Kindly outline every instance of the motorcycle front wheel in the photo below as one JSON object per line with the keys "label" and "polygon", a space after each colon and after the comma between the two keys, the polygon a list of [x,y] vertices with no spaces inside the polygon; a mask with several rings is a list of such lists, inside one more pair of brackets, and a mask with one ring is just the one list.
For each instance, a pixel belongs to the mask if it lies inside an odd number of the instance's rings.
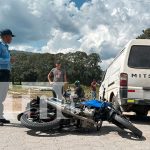
{"label": "motorcycle front wheel", "polygon": [[122,129],[128,129],[136,136],[140,138],[142,137],[142,131],[141,131],[134,126],[129,120],[124,117],[117,114],[116,113],[113,117],[112,123],[114,123],[114,124]]}

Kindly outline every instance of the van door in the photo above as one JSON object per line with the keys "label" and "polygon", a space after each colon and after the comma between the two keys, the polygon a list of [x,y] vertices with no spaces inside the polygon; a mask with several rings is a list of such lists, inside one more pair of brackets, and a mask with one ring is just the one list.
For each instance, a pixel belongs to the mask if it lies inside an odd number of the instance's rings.
{"label": "van door", "polygon": [[[143,104],[150,104],[150,45],[136,45],[132,46],[129,54],[128,63],[128,67],[127,71],[128,75],[128,99],[135,99],[137,100],[136,103]],[[145,101],[146,100],[148,101]]]}

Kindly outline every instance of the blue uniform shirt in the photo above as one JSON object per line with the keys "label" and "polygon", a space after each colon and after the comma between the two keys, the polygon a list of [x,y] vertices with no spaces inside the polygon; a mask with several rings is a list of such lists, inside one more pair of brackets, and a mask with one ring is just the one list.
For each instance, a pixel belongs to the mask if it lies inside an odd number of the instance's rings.
{"label": "blue uniform shirt", "polygon": [[2,42],[0,42],[0,70],[4,69],[9,70],[11,69],[10,57],[10,53],[8,49],[8,45]]}

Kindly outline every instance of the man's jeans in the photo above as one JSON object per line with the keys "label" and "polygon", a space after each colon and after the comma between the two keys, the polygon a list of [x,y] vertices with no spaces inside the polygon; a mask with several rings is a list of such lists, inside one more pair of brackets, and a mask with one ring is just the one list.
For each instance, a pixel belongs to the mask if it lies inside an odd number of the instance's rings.
{"label": "man's jeans", "polygon": [[96,99],[96,91],[91,91],[91,95],[92,99]]}
{"label": "man's jeans", "polygon": [[7,95],[8,89],[9,89],[9,85],[10,71],[8,70],[0,70],[0,119],[3,119],[3,109],[4,111],[3,103]]}
{"label": "man's jeans", "polygon": [[56,95],[57,98],[61,100],[62,100],[63,94],[63,87],[64,83],[62,82],[54,82],[52,86],[54,91],[55,91]]}

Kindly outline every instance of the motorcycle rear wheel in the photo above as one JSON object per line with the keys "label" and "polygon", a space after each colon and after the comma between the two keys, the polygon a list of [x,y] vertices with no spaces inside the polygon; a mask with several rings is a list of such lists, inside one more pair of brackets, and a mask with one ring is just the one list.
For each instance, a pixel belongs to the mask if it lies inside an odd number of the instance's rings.
{"label": "motorcycle rear wheel", "polygon": [[21,116],[20,120],[22,125],[29,129],[30,129],[38,131],[46,131],[54,129],[59,128],[60,124],[60,121],[62,120],[58,119],[51,120],[48,122],[38,122],[30,121],[27,113],[25,113]]}

